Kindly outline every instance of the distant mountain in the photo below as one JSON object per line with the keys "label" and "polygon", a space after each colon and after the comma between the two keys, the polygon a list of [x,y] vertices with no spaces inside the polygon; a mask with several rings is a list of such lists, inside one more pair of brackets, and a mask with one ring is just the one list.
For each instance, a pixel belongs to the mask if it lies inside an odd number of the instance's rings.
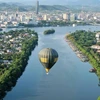
{"label": "distant mountain", "polygon": [[68,7],[60,5],[40,5],[39,9],[40,7],[40,10],[49,10],[47,11],[58,10],[63,11],[64,10],[68,10]]}
{"label": "distant mountain", "polygon": [[[0,3],[0,10],[3,11],[7,10],[8,11],[12,11],[10,10],[16,11],[18,7],[19,12],[20,11],[34,11],[35,10],[35,6],[33,5],[34,6],[19,4],[21,3]],[[65,11],[68,10],[68,7],[60,5],[40,5],[40,8],[39,6],[40,11],[46,10],[47,11],[59,10],[63,11],[64,9]]]}
{"label": "distant mountain", "polygon": [[13,10],[11,11],[16,11],[18,7],[20,11],[27,11],[27,10],[24,6],[23,4],[17,3],[0,3],[0,11],[5,11],[5,10],[9,11]]}
{"label": "distant mountain", "polygon": [[88,6],[93,5],[91,6],[95,5],[98,5],[99,7],[100,3],[100,0],[80,0],[74,1],[75,0],[67,2],[70,4],[68,5],[86,5]]}
{"label": "distant mountain", "polygon": [[[79,0],[75,1],[74,2],[72,1],[68,2],[68,4],[62,5],[40,5],[39,10],[42,11],[59,11],[57,10],[65,12],[69,11],[69,10],[74,12],[78,12],[82,10],[87,11],[100,11],[100,5],[99,7],[100,1],[98,0],[93,1],[95,0],[88,1],[86,0]],[[35,7],[37,6],[33,5],[26,5],[19,3],[14,3],[10,2],[8,3],[0,3],[0,11],[6,11],[4,10],[11,11],[17,11],[17,7],[19,11],[35,11]]]}

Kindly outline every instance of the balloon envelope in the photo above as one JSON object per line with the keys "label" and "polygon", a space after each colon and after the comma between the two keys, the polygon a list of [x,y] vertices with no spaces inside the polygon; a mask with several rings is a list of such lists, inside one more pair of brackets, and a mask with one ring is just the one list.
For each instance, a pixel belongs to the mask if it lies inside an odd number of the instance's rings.
{"label": "balloon envelope", "polygon": [[38,56],[39,54],[39,59],[42,64],[44,67],[47,73],[49,72],[49,71],[57,61],[58,59],[58,53],[56,52],[57,51],[51,48],[44,48],[46,49],[42,49],[39,53]]}

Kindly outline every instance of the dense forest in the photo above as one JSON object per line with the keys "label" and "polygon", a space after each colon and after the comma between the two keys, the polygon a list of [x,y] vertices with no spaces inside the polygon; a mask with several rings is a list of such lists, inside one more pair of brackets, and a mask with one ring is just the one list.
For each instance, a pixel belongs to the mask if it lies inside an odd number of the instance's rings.
{"label": "dense forest", "polygon": [[6,95],[7,91],[10,91],[11,90],[13,86],[15,86],[16,83],[18,79],[22,74],[25,69],[26,66],[28,62],[29,57],[31,54],[31,52],[35,47],[38,43],[38,36],[36,32],[34,31],[28,30],[29,29],[25,30],[22,30],[10,31],[5,34],[10,34],[17,33],[15,34],[14,35],[15,38],[15,35],[26,35],[27,32],[28,34],[28,36],[32,36],[30,38],[28,37],[27,36],[24,40],[22,37],[22,41],[21,52],[18,52],[11,55],[13,56],[9,57],[12,59],[12,62],[9,66],[2,69],[1,70],[0,72],[2,72],[0,75],[0,100]]}

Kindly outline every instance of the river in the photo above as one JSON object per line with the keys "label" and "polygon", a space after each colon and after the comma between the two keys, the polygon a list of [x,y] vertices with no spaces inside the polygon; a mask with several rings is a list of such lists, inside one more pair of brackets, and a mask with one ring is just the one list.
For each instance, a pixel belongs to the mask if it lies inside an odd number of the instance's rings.
{"label": "river", "polygon": [[[18,80],[16,86],[9,92],[7,94],[4,99],[5,100],[97,100],[98,96],[100,96],[100,88],[98,85],[99,81],[97,76],[93,73],[89,73],[89,70],[93,67],[87,62],[88,63],[81,62],[81,61],[72,50],[64,39],[65,34],[70,32],[74,32],[76,30],[89,30],[93,31],[96,30],[100,30],[100,26],[78,26],[74,27],[69,26],[65,27],[52,27],[54,28],[56,32],[54,34],[45,36],[43,35],[43,31],[47,29],[50,29],[50,27],[34,28],[34,30],[38,33],[39,37],[38,45],[32,53],[29,59],[28,64],[23,74]],[[59,55],[59,59],[58,61],[50,71],[48,75],[46,73],[43,67],[39,61],[38,58],[38,54],[40,50],[47,47],[52,48],[53,48],[57,51]],[[6,29],[3,31],[7,31],[12,29]]]}

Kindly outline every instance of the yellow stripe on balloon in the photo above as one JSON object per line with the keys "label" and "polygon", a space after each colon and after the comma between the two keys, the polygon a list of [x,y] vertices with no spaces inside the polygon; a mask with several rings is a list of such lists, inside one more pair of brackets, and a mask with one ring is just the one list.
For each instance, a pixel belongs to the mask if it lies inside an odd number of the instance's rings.
{"label": "yellow stripe on balloon", "polygon": [[41,58],[41,62],[43,63],[47,63],[48,61],[48,59],[46,58]]}

